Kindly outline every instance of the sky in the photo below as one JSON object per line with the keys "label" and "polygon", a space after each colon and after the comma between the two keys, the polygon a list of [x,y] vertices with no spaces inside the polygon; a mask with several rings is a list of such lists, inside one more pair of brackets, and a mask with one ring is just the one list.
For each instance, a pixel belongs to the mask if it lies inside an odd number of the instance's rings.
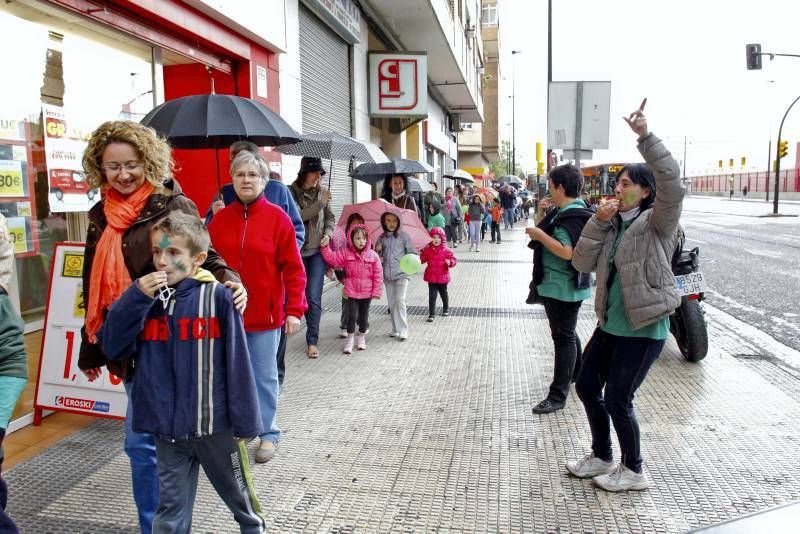
{"label": "sky", "polygon": [[[678,160],[684,162],[684,145],[687,176],[714,173],[721,158],[727,170],[730,157],[735,159],[735,170],[742,170],[739,159],[746,157],[745,170],[766,170],[770,135],[775,156],[779,122],[792,101],[800,95],[800,58],[778,57],[771,61],[763,56],[763,70],[747,71],[745,44],[761,43],[763,52],[800,54],[800,2],[765,0],[757,2],[734,2],[719,0],[676,0],[653,2],[626,0],[553,0],[553,81],[588,80],[611,80],[609,149],[595,151],[591,163],[640,161],[635,136],[621,117],[636,109],[644,97],[649,98],[645,111],[651,131],[661,137]],[[516,158],[526,172],[535,172],[535,142],[547,142],[547,0],[500,0],[500,121],[501,137],[511,140],[511,100],[513,76],[516,123]],[[796,143],[800,142],[800,101],[787,115],[781,138],[789,141],[789,156],[781,161],[782,169],[795,167]],[[512,57],[511,50],[521,50]]]}

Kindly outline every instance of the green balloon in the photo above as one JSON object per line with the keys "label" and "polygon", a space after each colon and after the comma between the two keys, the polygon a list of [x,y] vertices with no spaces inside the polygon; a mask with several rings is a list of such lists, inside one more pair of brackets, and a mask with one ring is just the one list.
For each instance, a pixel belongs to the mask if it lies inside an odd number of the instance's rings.
{"label": "green balloon", "polygon": [[420,271],[421,267],[421,262],[419,256],[415,254],[410,253],[403,256],[400,261],[400,270],[404,273],[408,275],[413,275]]}

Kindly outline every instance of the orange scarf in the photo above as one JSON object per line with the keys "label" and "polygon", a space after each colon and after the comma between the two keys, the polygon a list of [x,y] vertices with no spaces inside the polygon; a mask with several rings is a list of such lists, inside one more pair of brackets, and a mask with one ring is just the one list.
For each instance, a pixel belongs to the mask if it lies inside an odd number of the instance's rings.
{"label": "orange scarf", "polygon": [[105,189],[104,212],[107,224],[97,244],[90,275],[89,301],[86,310],[86,332],[90,342],[97,343],[96,334],[103,324],[104,313],[132,282],[125,264],[122,248],[122,236],[137,219],[155,188],[151,183],[147,182],[127,198],[112,188]]}

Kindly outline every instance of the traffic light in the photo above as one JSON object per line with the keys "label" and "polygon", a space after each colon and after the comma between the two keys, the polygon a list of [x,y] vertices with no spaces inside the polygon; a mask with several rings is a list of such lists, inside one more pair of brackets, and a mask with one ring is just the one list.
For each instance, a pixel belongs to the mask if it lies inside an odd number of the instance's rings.
{"label": "traffic light", "polygon": [[761,46],[760,44],[746,44],[747,70],[758,70],[762,69]]}
{"label": "traffic light", "polygon": [[779,142],[778,157],[779,159],[784,157],[788,155],[788,141],[784,140],[783,140]]}

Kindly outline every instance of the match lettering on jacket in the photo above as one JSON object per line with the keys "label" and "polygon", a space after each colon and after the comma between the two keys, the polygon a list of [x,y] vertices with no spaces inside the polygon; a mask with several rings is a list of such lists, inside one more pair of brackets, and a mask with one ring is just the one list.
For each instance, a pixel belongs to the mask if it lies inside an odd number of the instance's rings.
{"label": "match lettering on jacket", "polygon": [[[218,318],[181,318],[177,319],[179,341],[183,341],[214,338],[220,338],[221,334],[219,322]],[[146,341],[168,341],[170,338],[169,326],[166,317],[148,318],[140,335],[140,339]]]}

